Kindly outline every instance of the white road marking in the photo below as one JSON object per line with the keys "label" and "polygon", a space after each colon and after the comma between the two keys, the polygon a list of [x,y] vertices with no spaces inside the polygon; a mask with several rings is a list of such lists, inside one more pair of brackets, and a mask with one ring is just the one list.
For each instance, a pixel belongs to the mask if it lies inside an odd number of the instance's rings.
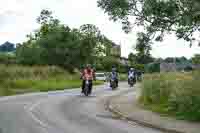
{"label": "white road marking", "polygon": [[46,129],[49,127],[48,124],[42,121],[38,118],[30,111],[28,111],[28,112],[32,119],[36,122],[41,126]]}
{"label": "white road marking", "polygon": [[[43,121],[37,117],[34,113],[34,110],[36,110],[36,106],[37,107],[44,103],[49,99],[47,98],[42,98],[44,99],[40,100],[33,104],[25,105],[24,108],[28,113],[33,120],[46,130],[47,133],[48,133],[47,129],[50,128],[50,124],[49,126],[48,123]],[[52,92],[48,92],[47,95],[48,96],[52,97],[60,95],[65,96],[78,96],[82,95],[80,93],[80,91],[74,90],[68,90],[64,91],[60,91]],[[94,92],[98,92],[104,90],[102,91],[110,90],[106,87],[103,88],[105,89],[98,89]],[[112,90],[108,95],[108,96],[112,95]],[[92,95],[95,96],[95,95],[96,94]],[[44,96],[46,96],[45,94]]]}
{"label": "white road marking", "polygon": [[49,127],[48,124],[42,121],[37,117],[35,116],[33,112],[35,108],[41,104],[45,101],[47,100],[45,99],[46,100],[41,100],[38,102],[34,104],[33,103],[31,107],[24,106],[26,107],[24,107],[25,109],[28,113],[32,119],[45,129],[47,129]]}
{"label": "white road marking", "polygon": [[[46,102],[47,100],[48,102],[48,98],[46,98],[41,100],[40,100],[30,106],[31,105],[28,105],[24,106],[24,108],[28,113],[32,119],[45,129],[46,129],[46,132],[48,132],[47,129],[51,127],[48,125],[49,124],[39,119],[34,113],[34,111],[36,108],[37,107]],[[80,93],[76,93],[68,91],[71,93],[64,94],[65,97],[65,95],[69,96],[73,96],[80,95]],[[52,97],[56,95],[51,95]],[[61,94],[60,92],[59,94]]]}

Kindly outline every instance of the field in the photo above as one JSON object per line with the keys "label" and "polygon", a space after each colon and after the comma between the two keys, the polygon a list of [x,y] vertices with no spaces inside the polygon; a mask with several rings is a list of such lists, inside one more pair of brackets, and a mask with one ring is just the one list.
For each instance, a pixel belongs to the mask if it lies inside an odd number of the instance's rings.
{"label": "field", "polygon": [[146,75],[144,77],[144,81],[142,82],[142,86],[141,95],[139,101],[143,107],[144,107],[153,111],[161,113],[163,115],[168,115],[176,117],[178,119],[183,119],[193,121],[200,121],[200,71],[193,71],[195,72],[185,73],[166,73]]}
{"label": "field", "polygon": [[[63,69],[53,66],[40,66],[28,67],[16,65],[0,65],[0,96],[4,96],[34,92],[39,92],[48,91],[59,90],[75,88],[80,88],[81,84],[81,82],[79,74],[80,73],[71,75]],[[95,85],[100,84],[103,82],[97,81],[96,80]]]}

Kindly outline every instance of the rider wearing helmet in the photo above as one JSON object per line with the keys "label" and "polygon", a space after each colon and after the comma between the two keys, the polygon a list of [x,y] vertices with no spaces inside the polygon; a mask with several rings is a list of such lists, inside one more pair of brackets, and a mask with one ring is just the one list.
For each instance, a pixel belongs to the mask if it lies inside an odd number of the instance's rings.
{"label": "rider wearing helmet", "polygon": [[137,81],[141,81],[142,80],[142,76],[143,72],[139,70],[137,72]]}
{"label": "rider wearing helmet", "polygon": [[92,68],[90,64],[87,64],[85,68],[83,70],[81,74],[81,79],[83,79],[82,86],[82,93],[83,93],[85,85],[86,79],[89,79],[90,85],[89,90],[89,94],[91,94],[92,90],[93,82],[91,81],[96,80],[95,76],[95,72]]}
{"label": "rider wearing helmet", "polygon": [[115,79],[116,85],[118,88],[118,76],[117,69],[114,65],[112,68],[112,71],[110,77]]}
{"label": "rider wearing helmet", "polygon": [[134,68],[130,68],[129,72],[128,73],[128,84],[130,84],[130,80],[132,77],[135,83],[136,81],[135,82],[136,78],[136,73]]}

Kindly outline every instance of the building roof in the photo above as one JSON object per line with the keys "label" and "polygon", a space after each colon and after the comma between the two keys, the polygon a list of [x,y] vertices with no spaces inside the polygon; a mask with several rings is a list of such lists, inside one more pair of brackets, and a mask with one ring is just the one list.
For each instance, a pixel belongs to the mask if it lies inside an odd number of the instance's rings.
{"label": "building roof", "polygon": [[121,60],[128,60],[128,58],[124,57],[120,57]]}
{"label": "building roof", "polygon": [[112,43],[112,46],[115,47],[119,47],[121,46],[114,43]]}

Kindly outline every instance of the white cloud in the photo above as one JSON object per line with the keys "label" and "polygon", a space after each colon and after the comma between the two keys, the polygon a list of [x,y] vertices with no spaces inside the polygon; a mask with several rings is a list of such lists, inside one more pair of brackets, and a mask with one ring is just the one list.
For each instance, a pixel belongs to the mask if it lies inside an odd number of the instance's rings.
{"label": "white cloud", "polygon": [[[7,0],[1,2],[0,7],[0,44],[7,40],[11,41],[15,43],[20,42],[25,40],[25,36],[32,31],[38,27],[35,20],[39,14],[41,10],[45,8],[49,9],[53,11],[55,16],[59,18],[63,23],[68,25],[71,27],[78,28],[80,25],[89,23],[94,24],[99,27],[103,34],[104,34],[109,38],[115,42],[122,45],[122,55],[127,56],[132,50],[133,45],[135,44],[136,36],[136,32],[140,28],[135,28],[132,33],[128,35],[124,33],[121,29],[121,24],[110,21],[108,16],[104,14],[104,12],[99,8],[97,6],[96,0]],[[191,56],[195,53],[200,53],[200,48],[196,47],[190,49],[188,46],[183,44],[183,41],[177,41],[174,37],[166,39],[162,44],[155,44],[152,52],[154,56],[159,57],[176,56],[180,56],[184,55]]]}

